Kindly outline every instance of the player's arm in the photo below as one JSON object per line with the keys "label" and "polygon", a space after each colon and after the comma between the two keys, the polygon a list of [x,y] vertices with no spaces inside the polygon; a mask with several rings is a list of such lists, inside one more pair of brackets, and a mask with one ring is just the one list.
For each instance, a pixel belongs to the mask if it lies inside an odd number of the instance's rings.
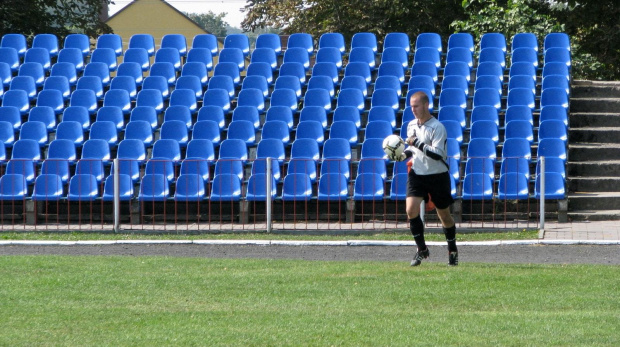
{"label": "player's arm", "polygon": [[412,146],[418,149],[427,156],[432,159],[437,160],[443,160],[447,155],[445,148],[446,141],[447,137],[447,134],[444,127],[439,127],[435,129],[432,138],[432,142],[430,146],[426,144],[416,137],[414,136],[409,137],[406,142]]}

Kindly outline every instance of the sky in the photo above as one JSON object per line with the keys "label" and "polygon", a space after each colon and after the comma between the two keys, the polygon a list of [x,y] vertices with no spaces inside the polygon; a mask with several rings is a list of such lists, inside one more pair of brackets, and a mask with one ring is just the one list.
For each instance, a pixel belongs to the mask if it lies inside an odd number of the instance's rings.
{"label": "sky", "polygon": [[[210,11],[216,14],[226,12],[227,14],[224,19],[230,26],[240,28],[244,15],[239,9],[245,7],[246,1],[244,0],[167,0],[168,3],[179,10],[179,11],[191,13],[206,13]],[[132,0],[112,0],[116,3],[113,5],[109,5],[109,15],[111,16],[132,2]],[[152,1],[161,1],[159,0],[149,0]]]}

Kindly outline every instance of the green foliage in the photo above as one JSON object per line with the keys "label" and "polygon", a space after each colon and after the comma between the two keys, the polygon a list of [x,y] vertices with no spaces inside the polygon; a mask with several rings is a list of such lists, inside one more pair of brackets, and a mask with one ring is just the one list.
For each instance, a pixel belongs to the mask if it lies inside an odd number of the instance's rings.
{"label": "green foliage", "polygon": [[100,20],[99,16],[104,5],[111,4],[112,0],[56,0],[52,1],[42,0],[1,0],[0,5],[0,35],[8,33],[21,33],[31,39],[37,34],[44,33],[55,34],[62,41],[66,35],[73,33],[84,33],[91,37],[95,37],[101,34],[112,32],[111,28]]}
{"label": "green foliage", "polygon": [[187,16],[199,25],[208,32],[218,37],[222,37],[226,36],[228,23],[224,21],[224,17],[228,14],[224,12],[216,14],[211,11],[205,13],[185,13]]}

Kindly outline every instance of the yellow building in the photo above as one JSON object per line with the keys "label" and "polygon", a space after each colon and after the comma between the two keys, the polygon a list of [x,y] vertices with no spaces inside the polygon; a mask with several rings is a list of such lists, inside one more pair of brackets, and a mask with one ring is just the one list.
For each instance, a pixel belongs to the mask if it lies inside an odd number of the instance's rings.
{"label": "yellow building", "polygon": [[109,18],[106,22],[113,30],[114,33],[119,35],[123,38],[124,49],[126,49],[131,36],[135,34],[149,34],[153,36],[157,48],[159,48],[163,36],[167,34],[180,34],[185,35],[188,48],[192,46],[192,41],[195,35],[208,33],[188,17],[171,5],[162,0],[135,0],[128,5]]}

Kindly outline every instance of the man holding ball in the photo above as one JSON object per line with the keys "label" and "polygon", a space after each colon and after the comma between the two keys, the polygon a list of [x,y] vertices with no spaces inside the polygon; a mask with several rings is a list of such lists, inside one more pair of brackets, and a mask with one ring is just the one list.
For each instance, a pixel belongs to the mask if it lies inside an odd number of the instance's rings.
{"label": "man holding ball", "polygon": [[456,243],[456,228],[454,220],[450,212],[450,205],[454,202],[451,193],[451,184],[447,161],[447,133],[444,126],[429,113],[429,97],[423,92],[415,92],[409,100],[415,118],[408,125],[406,142],[409,146],[398,160],[405,160],[411,156],[411,169],[408,174],[407,185],[406,210],[411,232],[417,245],[417,251],[410,266],[419,266],[424,258],[428,258],[430,254],[424,239],[424,224],[420,216],[420,206],[422,201],[427,200],[430,195],[435,206],[448,244],[448,264],[452,266],[458,265],[458,253]]}

